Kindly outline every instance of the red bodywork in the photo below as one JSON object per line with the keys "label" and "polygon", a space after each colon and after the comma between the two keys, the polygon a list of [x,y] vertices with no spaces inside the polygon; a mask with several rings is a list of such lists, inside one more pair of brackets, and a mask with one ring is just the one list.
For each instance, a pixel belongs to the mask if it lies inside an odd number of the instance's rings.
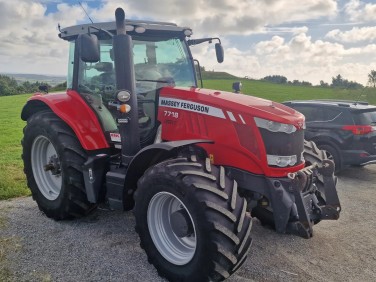
{"label": "red bodywork", "polygon": [[93,110],[76,91],[68,90],[64,93],[44,94],[38,93],[32,96],[29,100],[29,102],[34,101],[40,101],[44,103],[58,116],[70,126],[75,133],[84,149],[87,150],[94,150],[98,149],[109,148],[109,145],[105,137],[104,133],[96,115]]}
{"label": "red bodywork", "polygon": [[[250,96],[206,89],[190,88],[164,87],[160,93],[158,119],[162,125],[162,139],[166,141],[172,141],[196,139],[205,139],[214,141],[214,144],[201,144],[211,158],[214,164],[239,168],[257,174],[261,174],[271,177],[284,177],[289,173],[302,169],[305,164],[284,168],[275,168],[267,165],[266,153],[262,138],[254,120],[254,116],[281,123],[292,124],[300,131],[304,122],[304,116],[289,107],[270,101]],[[96,150],[110,147],[95,113],[76,91],[68,90],[67,93],[43,94],[39,93],[31,97],[29,101],[37,100],[44,103],[73,129],[84,149],[89,150]]]}
{"label": "red bodywork", "polygon": [[268,167],[263,141],[253,117],[261,118],[287,124],[292,124],[301,131],[304,123],[304,116],[289,107],[270,101],[250,96],[219,91],[195,88],[167,88],[162,89],[160,94],[158,119],[162,125],[162,139],[168,141],[196,139],[204,139],[213,140],[215,144],[200,144],[210,156],[214,164],[234,167],[257,174],[263,174],[270,177],[284,177],[289,173],[304,168],[304,163],[293,167],[283,168]]}

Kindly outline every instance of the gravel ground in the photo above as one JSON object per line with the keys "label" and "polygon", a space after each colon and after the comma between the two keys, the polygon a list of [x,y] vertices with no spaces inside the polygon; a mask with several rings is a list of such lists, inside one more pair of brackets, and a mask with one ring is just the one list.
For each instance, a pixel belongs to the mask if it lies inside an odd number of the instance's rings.
{"label": "gravel ground", "polygon": [[[35,202],[30,198],[20,198],[9,201],[0,201],[0,281],[128,281],[165,281],[158,276],[154,267],[148,264],[146,256],[139,246],[139,240],[134,231],[134,218],[132,213],[114,212],[98,210],[86,218],[70,221],[56,222],[47,218],[39,212]],[[271,230],[263,227],[255,219],[252,235],[254,242],[248,259],[241,269],[226,281],[376,281],[376,222],[374,217],[376,213],[376,164],[361,168],[349,168],[339,175],[338,191],[343,209],[340,220],[320,222],[314,229],[314,237],[309,240],[294,236],[277,234]]]}

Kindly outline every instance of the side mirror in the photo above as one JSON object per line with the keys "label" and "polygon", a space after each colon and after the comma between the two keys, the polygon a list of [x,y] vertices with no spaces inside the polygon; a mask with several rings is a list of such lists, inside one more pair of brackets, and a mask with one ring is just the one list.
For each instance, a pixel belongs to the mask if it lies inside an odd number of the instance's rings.
{"label": "side mirror", "polygon": [[220,43],[216,43],[215,46],[216,55],[218,63],[222,63],[224,60],[224,51],[222,45]]}
{"label": "side mirror", "polygon": [[92,63],[98,62],[100,59],[100,53],[99,42],[97,36],[93,34],[80,34],[77,39],[76,41],[77,47],[78,45],[80,57],[82,61]]}

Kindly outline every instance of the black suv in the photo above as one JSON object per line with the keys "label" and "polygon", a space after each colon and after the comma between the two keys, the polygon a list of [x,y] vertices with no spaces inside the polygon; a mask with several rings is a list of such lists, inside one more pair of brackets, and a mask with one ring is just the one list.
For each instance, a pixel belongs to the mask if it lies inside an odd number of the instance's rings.
{"label": "black suv", "polygon": [[376,163],[376,106],[370,105],[366,102],[352,101],[324,100],[308,100],[304,101],[290,101],[282,103],[304,114],[306,119],[305,139],[315,142],[319,148],[326,151],[329,158],[335,162],[337,172],[346,166],[350,165],[361,166],[372,163]]}

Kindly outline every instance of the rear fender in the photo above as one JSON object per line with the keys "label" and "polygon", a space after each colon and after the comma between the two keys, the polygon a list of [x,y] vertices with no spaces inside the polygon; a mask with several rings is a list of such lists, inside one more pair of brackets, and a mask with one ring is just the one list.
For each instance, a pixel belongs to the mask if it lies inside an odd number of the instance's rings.
{"label": "rear fender", "polygon": [[38,93],[31,97],[23,108],[21,115],[22,120],[26,121],[29,117],[38,112],[44,110],[51,110],[58,116],[74,131],[82,146],[86,150],[97,150],[106,148],[110,148],[100,123],[95,113],[90,107],[76,91],[68,90],[66,93],[42,94]]}

